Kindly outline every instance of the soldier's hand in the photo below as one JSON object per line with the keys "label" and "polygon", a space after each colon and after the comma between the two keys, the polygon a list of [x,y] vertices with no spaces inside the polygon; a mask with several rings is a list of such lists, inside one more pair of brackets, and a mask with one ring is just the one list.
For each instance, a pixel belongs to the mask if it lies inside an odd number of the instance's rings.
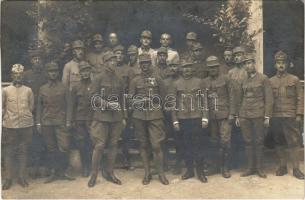
{"label": "soldier's hand", "polygon": [[208,119],[204,118],[202,118],[202,128],[207,128],[208,126]]}
{"label": "soldier's hand", "polygon": [[119,109],[120,108],[120,104],[117,102],[109,102],[108,104],[109,108],[114,109]]}
{"label": "soldier's hand", "polygon": [[235,122],[236,127],[240,127],[240,122],[238,117],[236,117]]}
{"label": "soldier's hand", "polygon": [[301,128],[302,120],[302,116],[298,115],[297,115],[296,119],[297,127],[300,128]]}
{"label": "soldier's hand", "polygon": [[126,127],[126,123],[127,124],[125,119],[123,119],[122,122],[123,126]]}
{"label": "soldier's hand", "polygon": [[174,122],[173,121],[173,126],[175,131],[180,131],[180,126],[178,121]]}
{"label": "soldier's hand", "polygon": [[41,128],[41,124],[36,124],[36,128],[38,133],[41,134],[42,133]]}
{"label": "soldier's hand", "polygon": [[72,122],[66,122],[66,127],[69,131],[70,130],[73,128]]}
{"label": "soldier's hand", "polygon": [[267,128],[270,126],[270,119],[269,118],[265,118],[264,123],[264,127]]}
{"label": "soldier's hand", "polygon": [[235,117],[233,115],[229,115],[228,120],[228,122],[231,126],[234,122]]}

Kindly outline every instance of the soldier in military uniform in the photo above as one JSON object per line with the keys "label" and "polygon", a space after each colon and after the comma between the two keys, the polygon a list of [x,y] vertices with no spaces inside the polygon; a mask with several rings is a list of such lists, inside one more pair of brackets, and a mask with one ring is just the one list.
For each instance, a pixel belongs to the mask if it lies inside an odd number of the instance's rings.
{"label": "soldier in military uniform", "polygon": [[[6,177],[3,183],[2,188],[3,190],[7,190],[11,187],[12,183],[13,175],[15,166],[19,166],[18,173],[18,183],[23,187],[27,187],[28,183],[26,180],[26,175],[27,153],[28,145],[31,141],[32,137],[33,117],[32,112],[34,108],[34,96],[31,88],[27,87],[22,84],[22,79],[24,67],[20,64],[14,64],[12,67],[12,77],[13,83],[2,90],[2,124],[3,128],[2,137],[2,143],[4,160],[6,173]],[[15,157],[18,162],[15,164]]]}
{"label": "soldier in military uniform", "polygon": [[47,146],[49,166],[51,170],[51,174],[48,178],[45,183],[49,183],[54,181],[58,179],[73,180],[75,179],[66,174],[66,171],[69,164],[69,160],[70,134],[67,129],[67,118],[66,111],[68,103],[68,88],[64,84],[59,81],[59,68],[57,64],[53,62],[50,62],[45,65],[47,71],[48,79],[48,83],[45,84],[40,88],[38,97],[36,115],[36,125],[37,129],[42,135]]}
{"label": "soldier in military uniform", "polygon": [[81,40],[77,40],[73,42],[72,43],[72,47],[73,59],[64,66],[63,74],[62,79],[63,84],[67,87],[68,87],[71,92],[72,87],[77,84],[81,80],[79,72],[79,63],[85,59],[85,55],[84,52],[85,48],[84,44]]}
{"label": "soldier in military uniform", "polygon": [[[115,70],[117,74],[121,79],[123,83],[124,87],[124,94],[128,94],[128,91],[129,85],[134,76],[134,70],[126,64],[125,59],[124,50],[125,50],[123,46],[119,45],[115,47],[113,51],[117,59],[117,65],[115,68]],[[122,146],[122,150],[124,158],[124,168],[130,169],[131,168],[130,157],[128,152],[129,140],[132,135],[132,129],[130,129],[131,123],[130,116],[128,116],[128,109],[126,113],[125,111],[125,118],[127,118],[127,126],[124,128],[122,136],[122,141],[123,145]]]}
{"label": "soldier in military uniform", "polygon": [[141,34],[141,36],[140,41],[141,45],[138,49],[138,55],[145,54],[149,54],[151,56],[152,64],[154,67],[155,65],[155,50],[151,48],[152,37],[152,33],[148,30],[144,30]]}
{"label": "soldier in military uniform", "polygon": [[194,68],[194,75],[199,78],[202,79],[206,78],[208,75],[208,70],[206,66],[205,66],[203,50],[203,46],[199,43],[195,43],[192,47],[192,53],[190,57],[186,59],[189,62],[193,63],[192,67]]}
{"label": "soldier in military uniform", "polygon": [[191,57],[192,55],[192,48],[194,44],[198,43],[198,41],[197,34],[194,32],[190,32],[186,34],[186,47],[180,54],[180,58],[181,60],[185,60]]}
{"label": "soldier in military uniform", "polygon": [[230,172],[231,138],[231,126],[234,121],[236,113],[235,102],[236,101],[235,96],[233,83],[231,81],[228,77],[220,73],[220,62],[216,56],[209,56],[206,60],[206,64],[209,69],[209,77],[205,79],[205,85],[208,90],[208,97],[209,117],[210,121],[211,141],[214,147],[216,147],[214,154],[218,149],[217,161],[219,162],[215,162],[221,165],[216,167],[218,168],[221,167],[222,175],[225,178],[230,178],[231,176]]}
{"label": "soldier in military uniform", "polygon": [[241,88],[241,94],[240,98],[241,101],[238,106],[239,110],[237,121],[240,125],[243,137],[245,144],[245,150],[247,162],[248,166],[245,172],[241,174],[242,177],[252,175],[256,173],[260,178],[266,178],[266,175],[263,170],[263,153],[265,133],[266,133],[265,128],[269,127],[269,121],[272,115],[273,99],[272,90],[270,82],[267,76],[256,71],[255,66],[255,59],[253,54],[246,54],[243,60],[244,68],[247,73],[247,78],[242,81]]}
{"label": "soldier in military uniform", "polygon": [[85,61],[81,61],[79,64],[79,68],[81,77],[81,81],[73,87],[70,95],[70,99],[68,103],[67,122],[67,127],[70,129],[74,128],[73,133],[73,137],[75,141],[76,145],[80,152],[80,156],[82,167],[82,177],[89,177],[89,167],[91,151],[91,144],[90,140],[89,129],[91,122],[92,112],[92,108],[90,103],[90,99],[92,86],[92,82],[90,77],[91,71],[91,65]]}
{"label": "soldier in military uniform", "polygon": [[279,168],[277,169],[276,174],[278,176],[282,176],[288,173],[287,166],[287,158],[285,154],[285,149],[288,149],[288,155],[291,159],[293,170],[293,176],[299,179],[304,179],[304,174],[300,171],[299,166],[299,151],[300,146],[299,142],[300,138],[300,134],[298,128],[302,120],[303,112],[304,109],[303,104],[304,102],[303,97],[303,93],[300,82],[299,78],[287,72],[287,68],[288,64],[287,60],[287,54],[282,51],[278,51],[275,55],[275,67],[277,70],[277,74],[270,79],[273,93],[274,99],[273,113],[271,121],[271,125],[273,137],[275,141],[277,154],[280,160]]}
{"label": "soldier in military uniform", "polygon": [[[151,145],[156,168],[158,169],[159,179],[162,184],[168,185],[169,183],[164,173],[163,165],[164,160],[161,145],[166,136],[164,129],[163,114],[161,104],[162,103],[160,97],[164,96],[165,88],[163,83],[157,74],[153,72],[151,56],[148,54],[141,54],[139,57],[139,61],[142,72],[141,75],[135,77],[130,83],[129,94],[131,98],[132,116],[136,134],[137,137],[140,142],[140,153],[143,161],[145,173],[142,183],[145,185],[149,184],[152,178],[150,169],[149,158],[150,153],[149,150],[149,145]],[[154,98],[156,94],[158,96]]]}
{"label": "soldier in military uniform", "polygon": [[92,67],[92,74],[96,77],[99,72],[100,74],[103,64],[103,56],[106,50],[105,46],[104,48],[104,43],[103,38],[101,34],[95,34],[92,39],[92,47],[93,47],[92,51],[88,52],[87,56],[86,54],[86,59]]}
{"label": "soldier in military uniform", "polygon": [[140,74],[141,72],[141,71],[138,61],[138,48],[134,45],[130,45],[127,51],[128,61],[128,62],[129,67],[133,70],[133,73],[135,76]]}
{"label": "soldier in military uniform", "polygon": [[229,78],[233,79],[233,80],[238,82],[240,85],[243,81],[243,80],[247,78],[247,73],[243,66],[243,57],[245,53],[245,51],[243,47],[238,46],[234,48],[233,51],[234,67],[230,70],[229,70],[228,74]]}
{"label": "soldier in military uniform", "polygon": [[[228,72],[228,76],[237,87],[241,87],[241,82],[242,84],[243,80],[247,78],[247,73],[243,66],[243,57],[245,53],[245,51],[243,47],[238,46],[234,48],[233,49],[233,68]],[[241,127],[238,127],[234,124],[232,128],[232,133],[233,131],[232,138],[232,150],[234,155],[233,160],[234,165],[236,165],[232,167],[237,167],[238,169],[243,162],[243,152],[244,154],[243,147],[243,143],[242,134],[240,128]],[[240,95],[241,90],[236,90],[236,96],[241,96],[241,93]],[[236,108],[238,108],[238,101],[236,101]]]}
{"label": "soldier in military uniform", "polygon": [[182,76],[175,81],[174,82],[170,94],[176,96],[177,101],[177,108],[172,110],[172,121],[175,130],[182,134],[183,140],[183,155],[187,170],[182,176],[182,180],[185,180],[194,177],[194,163],[198,179],[202,182],[208,182],[204,172],[203,167],[204,156],[202,151],[202,147],[203,135],[204,134],[201,128],[206,128],[208,124],[208,117],[207,108],[205,104],[206,93],[202,89],[203,87],[202,80],[198,78],[193,76],[194,70],[192,64],[184,61],[181,65],[182,69]]}
{"label": "soldier in military uniform", "polygon": [[[42,50],[41,48],[37,48],[33,49],[29,49],[28,52],[30,58],[31,68],[31,69],[25,71],[23,77],[23,84],[31,88],[33,92],[34,96],[34,108],[37,103],[38,94],[39,90],[40,87],[47,82],[46,72],[43,65]],[[32,166],[33,167],[31,171],[30,170],[30,175],[34,178],[35,178],[41,175],[39,169],[40,166],[44,164],[43,159],[44,161],[45,155],[44,157],[45,149],[46,151],[45,146],[43,142],[43,138],[38,134],[36,129],[37,128],[33,127],[33,133],[32,142],[29,147],[29,155]],[[34,115],[34,121],[35,119],[35,113],[33,113]]]}
{"label": "soldier in military uniform", "polygon": [[226,49],[224,52],[223,56],[224,62],[224,64],[221,70],[221,71],[223,74],[227,74],[234,66],[233,59],[233,51],[230,49]]}
{"label": "soldier in military uniform", "polygon": [[[167,59],[166,61],[168,65],[171,63],[179,63],[180,57],[179,59],[179,55],[177,51],[169,47],[169,46],[172,42],[171,37],[171,35],[167,33],[163,33],[161,36],[160,41],[161,47],[167,49]],[[155,51],[154,59],[157,59],[157,52],[159,51]],[[155,60],[155,63],[157,63],[157,60]]]}
{"label": "soldier in military uniform", "polygon": [[[168,52],[167,48],[161,47],[157,50],[157,64],[156,68],[154,68],[159,75],[162,79],[164,83],[165,87],[166,94],[170,94],[171,87],[173,87],[173,83],[178,77],[178,68],[179,62],[175,63],[175,61],[168,64],[167,60],[168,56]],[[181,153],[182,147],[181,143],[182,141],[181,134],[177,134],[174,130],[172,124],[171,114],[170,110],[166,110],[164,107],[165,121],[167,137],[170,138],[170,137],[174,138],[175,143],[176,155],[176,162],[173,170],[173,174],[180,174],[182,169],[182,158],[183,160]],[[167,161],[166,157],[169,150],[167,147],[167,145],[163,145],[163,149],[165,154],[165,167],[168,167]]]}
{"label": "soldier in military uniform", "polygon": [[[104,68],[102,72],[94,81],[92,85],[92,96],[91,100],[94,109],[90,133],[93,146],[92,165],[91,176],[87,187],[94,187],[97,179],[99,167],[105,147],[108,146],[107,163],[107,168],[104,176],[106,180],[116,184],[121,185],[121,181],[114,175],[114,167],[118,149],[117,144],[123,129],[126,124],[124,117],[124,109],[122,103],[123,99],[124,87],[120,77],[115,72],[115,68],[117,64],[117,57],[111,52],[106,52],[103,59],[104,63]],[[118,98],[112,98],[114,94]]]}
{"label": "soldier in military uniform", "polygon": [[121,45],[118,38],[117,33],[112,32],[112,34],[111,32],[108,36],[108,43],[107,50],[109,51],[113,51],[115,47],[119,46],[120,45]]}
{"label": "soldier in military uniform", "polygon": [[72,57],[72,52],[70,43],[65,43],[63,46],[62,50],[60,51],[58,55],[56,55],[53,61],[57,63],[58,63],[58,64],[60,71],[60,79],[62,78],[63,68],[64,70],[64,65],[71,60],[73,56]]}

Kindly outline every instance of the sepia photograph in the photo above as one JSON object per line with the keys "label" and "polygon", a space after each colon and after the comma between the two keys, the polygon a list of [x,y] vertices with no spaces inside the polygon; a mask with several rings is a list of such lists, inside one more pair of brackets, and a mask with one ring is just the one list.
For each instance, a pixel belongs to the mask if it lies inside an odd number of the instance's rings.
{"label": "sepia photograph", "polygon": [[305,199],[304,168],[304,0],[224,0],[170,1],[50,0],[1,0],[1,96],[2,100],[1,137],[1,199],[301,199]]}

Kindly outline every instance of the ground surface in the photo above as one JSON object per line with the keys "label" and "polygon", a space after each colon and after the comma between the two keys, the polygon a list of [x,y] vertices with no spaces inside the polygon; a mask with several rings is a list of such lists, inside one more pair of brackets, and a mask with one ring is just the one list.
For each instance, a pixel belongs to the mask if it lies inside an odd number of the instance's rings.
{"label": "ground surface", "polygon": [[278,177],[274,175],[275,166],[271,166],[266,169],[268,175],[268,179],[262,179],[256,176],[244,177],[240,177],[241,170],[233,170],[231,179],[225,179],[218,175],[210,176],[206,184],[201,183],[195,178],[184,181],[180,180],[180,176],[175,176],[168,172],[167,176],[170,181],[170,186],[164,186],[160,184],[156,175],[150,185],[144,187],[141,183],[143,172],[142,168],[134,171],[116,170],[116,174],[120,177],[123,182],[123,186],[119,186],[106,182],[100,175],[96,186],[93,188],[87,188],[87,178],[77,177],[77,180],[72,182],[64,181],[59,181],[48,184],[43,183],[44,179],[30,180],[30,185],[28,189],[23,189],[18,185],[14,184],[10,190],[2,192],[2,198],[15,198],[13,199],[26,198],[28,199],[65,198],[73,199],[78,198],[138,198],[197,198],[260,198],[264,199],[269,198],[291,198],[304,199],[304,181],[298,180],[291,175],[291,169],[289,174],[282,177]]}

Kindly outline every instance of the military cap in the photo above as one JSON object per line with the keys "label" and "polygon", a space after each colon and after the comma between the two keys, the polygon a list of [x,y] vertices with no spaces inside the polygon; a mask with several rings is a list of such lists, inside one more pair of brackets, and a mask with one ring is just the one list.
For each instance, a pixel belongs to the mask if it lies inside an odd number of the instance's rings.
{"label": "military cap", "polygon": [[203,49],[203,45],[202,47],[201,43],[197,42],[199,43],[195,43],[192,47],[193,52],[194,51],[199,49]]}
{"label": "military cap", "polygon": [[148,54],[143,54],[139,55],[139,60],[140,64],[142,62],[151,62],[151,56]]}
{"label": "military cap", "polygon": [[28,52],[29,56],[32,57],[38,56],[42,56],[42,50],[40,49],[29,49]]}
{"label": "military cap", "polygon": [[95,34],[92,39],[93,43],[95,41],[101,41],[102,43],[103,39],[103,38],[101,34]]}
{"label": "military cap", "polygon": [[189,32],[188,34],[187,32],[186,39],[189,40],[197,40],[197,34],[194,32]]}
{"label": "military cap", "polygon": [[20,73],[24,71],[24,66],[20,64],[14,64],[13,66],[12,64],[12,68],[11,71],[15,73]]}
{"label": "military cap", "polygon": [[219,59],[215,56],[209,56],[206,60],[206,64],[209,68],[210,67],[220,66]]}
{"label": "military cap", "polygon": [[59,69],[58,64],[55,62],[50,62],[45,65],[47,71],[58,71]]}
{"label": "military cap", "polygon": [[244,55],[243,58],[243,62],[250,60],[251,60],[255,61],[255,57],[254,54],[250,53],[248,53]]}
{"label": "military cap", "polygon": [[138,48],[134,45],[130,45],[127,51],[128,54],[137,54],[138,52]]}
{"label": "military cap", "polygon": [[152,38],[152,34],[149,30],[145,30],[141,33],[141,37],[143,37]]}
{"label": "military cap", "polygon": [[108,51],[104,54],[103,59],[103,61],[106,62],[112,58],[116,58],[115,54],[113,52],[109,51]]}
{"label": "military cap", "polygon": [[239,46],[235,47],[233,50],[233,54],[239,53],[240,52],[244,53],[245,51],[245,49],[243,47]]}
{"label": "military cap", "polygon": [[171,67],[175,67],[180,65],[179,61],[175,60],[171,61],[167,64]]}
{"label": "military cap", "polygon": [[122,45],[118,45],[114,47],[116,48],[113,49],[113,52],[120,51],[124,51],[124,47]]}
{"label": "military cap", "polygon": [[72,49],[79,48],[85,48],[83,41],[79,40],[75,40],[77,41],[73,41],[72,44]]}
{"label": "military cap", "polygon": [[157,50],[157,54],[163,53],[166,54],[168,53],[167,48],[163,47],[161,47]]}
{"label": "military cap", "polygon": [[224,51],[224,55],[231,55],[233,53],[232,50],[230,50],[228,49]]}
{"label": "military cap", "polygon": [[65,52],[70,50],[71,49],[71,45],[69,43],[65,43],[64,46],[64,50]]}
{"label": "military cap", "polygon": [[182,60],[181,63],[180,63],[182,68],[192,66],[193,64],[193,63],[186,60]]}
{"label": "military cap", "polygon": [[81,71],[88,68],[91,68],[91,65],[86,61],[81,61],[79,64],[79,70]]}
{"label": "military cap", "polygon": [[276,52],[275,56],[274,54],[274,59],[277,60],[287,60],[288,58],[287,54],[284,52],[280,50],[281,51]]}

